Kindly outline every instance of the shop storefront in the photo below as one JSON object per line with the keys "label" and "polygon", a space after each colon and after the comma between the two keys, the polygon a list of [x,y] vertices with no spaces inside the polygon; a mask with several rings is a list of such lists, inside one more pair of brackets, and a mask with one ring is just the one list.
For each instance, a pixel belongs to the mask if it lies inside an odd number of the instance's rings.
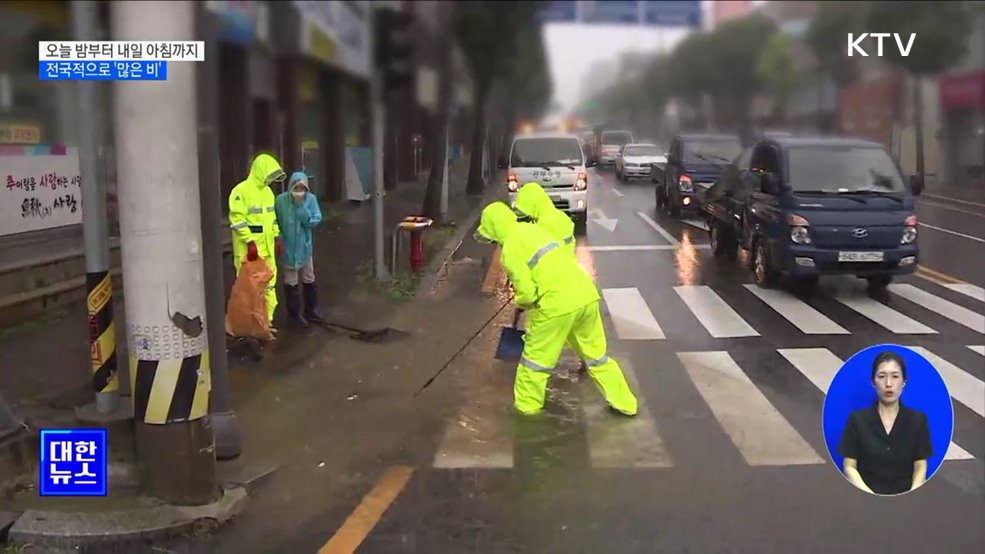
{"label": "shop storefront", "polygon": [[939,97],[943,122],[942,137],[942,154],[944,162],[942,169],[944,182],[952,185],[985,187],[985,69],[948,74],[939,78]]}
{"label": "shop storefront", "polygon": [[[71,204],[79,202],[78,186],[55,190],[45,189],[30,182],[40,183],[42,175],[55,174],[68,183],[79,182],[78,151],[78,110],[75,84],[67,81],[41,81],[38,77],[37,43],[46,40],[73,40],[69,4],[65,2],[35,1],[31,2],[5,2],[0,5],[0,95],[0,178],[7,184],[2,189],[0,205],[7,207],[0,210],[0,241],[31,242],[35,240],[44,241],[60,236],[75,236],[81,233],[81,209],[71,210]],[[106,184],[107,190],[111,233],[116,234],[115,167],[112,145],[113,124],[109,101],[110,83],[97,83],[97,122],[99,136],[97,178]],[[100,33],[107,40],[108,5],[101,4],[98,10]]]}
{"label": "shop storefront", "polygon": [[294,1],[293,5],[298,15],[295,50],[298,58],[295,74],[297,95],[296,114],[293,120],[297,130],[293,146],[300,153],[301,163],[312,176],[316,192],[329,201],[361,197],[353,188],[362,178],[352,178],[357,173],[352,160],[365,158],[365,148],[370,145],[370,115],[367,85],[371,69],[370,2]]}
{"label": "shop storefront", "polygon": [[219,119],[220,179],[223,197],[227,196],[233,187],[247,175],[252,160],[258,152],[265,151],[278,154],[281,136],[275,104],[276,80],[270,36],[271,19],[267,2],[210,0],[206,4],[206,9],[216,17],[218,31],[219,81]]}

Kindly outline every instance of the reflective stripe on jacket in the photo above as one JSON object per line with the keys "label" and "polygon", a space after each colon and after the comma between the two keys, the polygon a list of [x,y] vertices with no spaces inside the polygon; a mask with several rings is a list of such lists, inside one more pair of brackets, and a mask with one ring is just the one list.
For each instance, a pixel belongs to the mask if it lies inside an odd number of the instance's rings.
{"label": "reflective stripe on jacket", "polygon": [[485,207],[478,232],[501,245],[501,262],[508,274],[516,294],[516,304],[526,308],[536,308],[544,317],[552,317],[568,314],[601,298],[592,279],[581,267],[574,256],[569,255],[562,248],[562,242],[557,240],[541,227],[534,224],[517,222],[515,213],[501,201]]}
{"label": "reflective stripe on jacket", "polygon": [[234,263],[238,266],[247,252],[247,245],[250,241],[256,243],[259,256],[265,259],[271,259],[275,252],[275,240],[280,234],[275,211],[275,199],[274,194],[267,182],[269,176],[284,172],[280,165],[271,155],[261,154],[253,161],[249,176],[233,188],[229,196],[229,219],[233,242]]}

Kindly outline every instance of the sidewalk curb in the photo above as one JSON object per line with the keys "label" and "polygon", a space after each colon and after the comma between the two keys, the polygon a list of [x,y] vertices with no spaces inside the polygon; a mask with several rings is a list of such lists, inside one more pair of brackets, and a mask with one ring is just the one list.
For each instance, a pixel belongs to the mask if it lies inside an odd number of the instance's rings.
{"label": "sidewalk curb", "polygon": [[38,546],[58,548],[74,548],[85,545],[113,546],[136,542],[168,538],[198,530],[202,527],[220,526],[239,514],[245,509],[248,499],[247,491],[242,486],[224,489],[221,498],[215,503],[203,506],[178,506],[166,505],[149,508],[114,512],[88,513],[26,510],[9,530],[8,544],[20,546]]}
{"label": "sidewalk curb", "polygon": [[430,263],[426,269],[417,290],[417,297],[432,294],[445,268],[448,261],[460,247],[467,235],[476,224],[484,207],[501,195],[503,191],[492,183],[484,193],[480,205],[472,213],[458,224],[454,234],[445,246]]}

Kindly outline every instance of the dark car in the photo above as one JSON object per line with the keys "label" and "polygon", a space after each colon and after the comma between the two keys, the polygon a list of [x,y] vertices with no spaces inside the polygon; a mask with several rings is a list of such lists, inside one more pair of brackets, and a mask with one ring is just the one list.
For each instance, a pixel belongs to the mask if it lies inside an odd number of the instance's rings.
{"label": "dark car", "polygon": [[651,180],[655,185],[655,202],[658,209],[662,208],[676,218],[683,211],[698,210],[705,191],[715,183],[723,173],[724,169],[742,150],[740,138],[733,135],[696,134],[677,135],[672,141],[665,165],[655,164],[651,165]]}
{"label": "dark car", "polygon": [[783,275],[805,285],[814,286],[821,275],[848,274],[867,279],[872,289],[884,289],[895,275],[914,273],[919,260],[915,198],[923,190],[920,180],[913,176],[907,181],[881,144],[865,140],[840,138],[795,138],[777,137],[758,141],[730,164],[720,181],[707,192],[704,209],[711,217],[709,224],[712,247],[716,257],[735,257],[738,246],[749,251],[749,268],[753,270],[757,284],[768,286],[776,284]]}

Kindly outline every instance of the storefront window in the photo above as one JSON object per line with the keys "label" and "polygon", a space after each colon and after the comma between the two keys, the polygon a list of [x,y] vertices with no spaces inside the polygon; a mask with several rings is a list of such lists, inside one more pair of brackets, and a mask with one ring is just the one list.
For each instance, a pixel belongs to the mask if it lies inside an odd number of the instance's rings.
{"label": "storefront window", "polygon": [[299,104],[297,116],[298,144],[294,146],[300,148],[300,157],[303,168],[309,176],[309,183],[313,192],[317,195],[324,196],[326,179],[322,173],[324,165],[323,157],[327,147],[325,143],[324,123],[325,119],[323,96],[318,86],[318,71],[311,66],[300,68],[298,75],[299,81],[298,85]]}

